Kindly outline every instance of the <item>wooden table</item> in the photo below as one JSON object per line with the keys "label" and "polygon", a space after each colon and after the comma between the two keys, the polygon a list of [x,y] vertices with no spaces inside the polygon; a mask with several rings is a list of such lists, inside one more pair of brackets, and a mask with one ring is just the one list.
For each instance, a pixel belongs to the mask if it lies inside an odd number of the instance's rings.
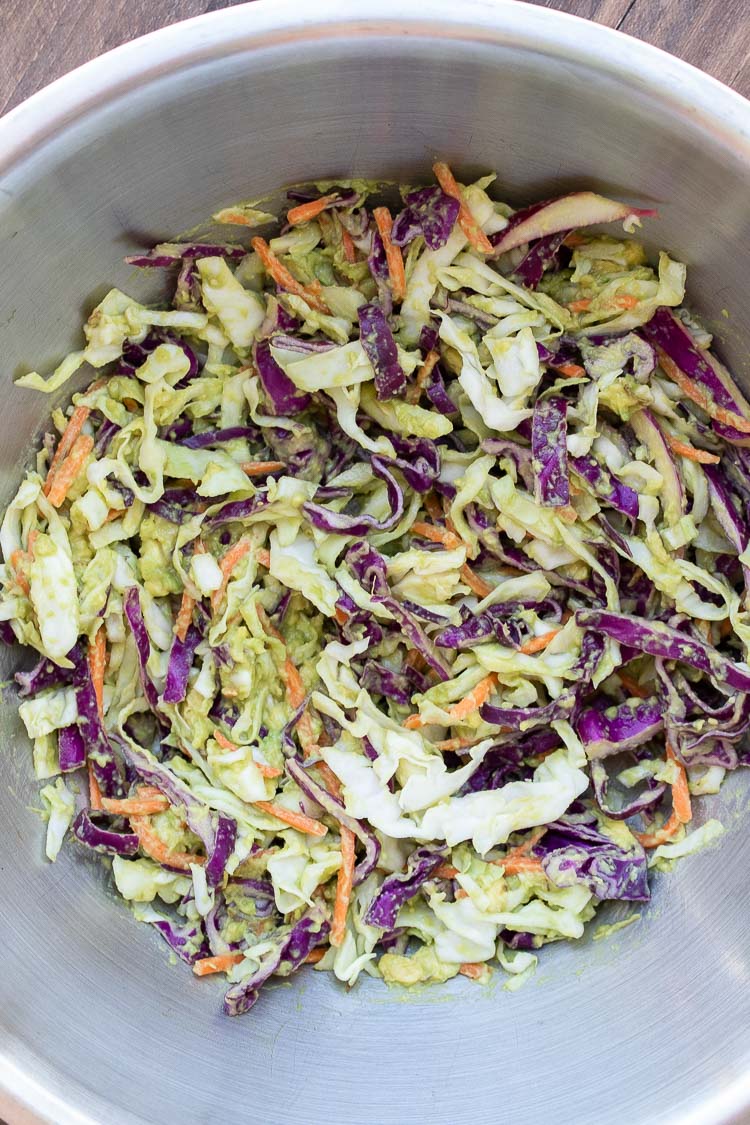
{"label": "wooden table", "polygon": [[[0,115],[49,82],[91,58],[124,42],[173,22],[232,5],[230,0],[23,0],[0,0]],[[609,25],[659,46],[691,62],[750,97],[750,0],[533,0],[541,6],[557,8]]]}

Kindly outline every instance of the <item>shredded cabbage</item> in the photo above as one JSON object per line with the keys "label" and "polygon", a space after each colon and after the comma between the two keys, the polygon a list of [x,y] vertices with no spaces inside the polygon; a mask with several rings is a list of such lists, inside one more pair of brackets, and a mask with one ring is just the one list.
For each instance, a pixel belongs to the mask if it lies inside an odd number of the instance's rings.
{"label": "shredded cabbage", "polygon": [[[400,986],[445,981],[461,973],[484,981],[498,964],[512,990],[530,977],[544,943],[580,938],[602,899],[644,903],[649,897],[649,868],[664,869],[721,835],[717,820],[690,832],[691,797],[717,792],[726,773],[748,761],[742,740],[750,725],[750,549],[747,402],[709,351],[711,340],[683,307],[686,268],[662,252],[654,269],[638,241],[586,232],[604,218],[637,227],[645,213],[586,191],[516,213],[487,194],[494,176],[454,189],[440,165],[440,186],[405,190],[387,254],[373,212],[378,185],[336,181],[291,189],[288,209],[314,202],[312,220],[292,212],[277,236],[244,244],[165,243],[129,259],[133,265],[177,270],[173,302],[151,310],[113,288],[85,322],[84,343],[45,380],[33,371],[19,385],[49,394],[92,367],[99,377],[52,416],[51,430],[0,524],[0,614],[4,639],[23,642],[37,661],[15,677],[47,824],[46,855],[54,860],[66,837],[109,858],[118,895],[189,964],[225,970],[227,1013],[247,1011],[270,975],[288,976],[309,958],[351,987],[363,973]],[[238,232],[274,221],[252,202],[213,216]]]}

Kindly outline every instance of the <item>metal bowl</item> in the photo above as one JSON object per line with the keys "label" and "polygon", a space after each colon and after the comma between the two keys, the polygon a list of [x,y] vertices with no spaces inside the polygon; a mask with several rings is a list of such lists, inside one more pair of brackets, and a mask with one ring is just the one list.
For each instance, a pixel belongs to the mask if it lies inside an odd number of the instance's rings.
{"label": "metal bowl", "polygon": [[[0,122],[0,325],[6,393],[0,424],[0,502],[6,503],[51,403],[12,385],[21,364],[50,364],[76,342],[72,329],[108,281],[145,296],[149,282],[121,264],[123,253],[196,224],[215,208],[305,178],[352,174],[417,179],[439,153],[463,174],[498,169],[498,194],[517,203],[583,185],[660,207],[648,235],[688,263],[691,301],[718,334],[725,357],[748,384],[750,109],[747,102],[698,71],[637,41],[555,12],[516,3],[379,0],[371,15],[355,14],[347,0],[321,0],[310,18],[300,4],[262,0],[165,29],[96,60],[41,92]],[[2,709],[0,892],[3,966],[0,978],[0,1112],[10,1122],[100,1123],[237,1121],[267,1125],[528,1123],[723,1122],[740,1119],[750,1103],[750,941],[745,900],[750,838],[742,829],[748,789],[740,776],[702,807],[728,824],[721,844],[655,881],[653,901],[636,923],[609,941],[545,948],[537,978],[515,993],[462,980],[407,996],[366,979],[351,993],[311,969],[267,989],[251,1015],[234,1021],[220,1015],[220,985],[169,964],[159,940],[108,895],[104,872],[68,849],[54,866],[44,862],[28,746],[18,727],[12,692]],[[2,679],[9,677],[19,653],[4,653]]]}

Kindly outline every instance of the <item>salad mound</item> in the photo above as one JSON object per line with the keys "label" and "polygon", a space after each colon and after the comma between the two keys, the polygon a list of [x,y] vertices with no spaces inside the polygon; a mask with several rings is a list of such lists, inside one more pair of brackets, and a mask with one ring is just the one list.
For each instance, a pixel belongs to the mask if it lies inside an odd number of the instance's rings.
{"label": "salad mound", "polygon": [[[1,522],[2,639],[35,649],[39,662],[15,677],[47,817],[46,854],[53,861],[65,840],[103,856],[121,898],[199,975],[225,973],[227,1014],[247,1012],[265,982],[311,962],[352,986],[362,973],[402,984],[486,976],[498,964],[514,986],[532,972],[543,944],[580,937],[602,901],[645,903],[651,872],[719,835],[716,820],[689,831],[695,795],[717,791],[726,772],[748,762],[742,740],[750,722],[748,501],[750,497],[750,407],[711,350],[711,338],[683,306],[686,267],[662,252],[654,269],[632,232],[649,213],[584,191],[515,211],[489,196],[492,175],[465,187],[439,162],[434,184],[381,195],[376,184],[334,182],[288,191],[289,207],[271,238],[268,215],[245,203],[213,216],[244,233],[248,244],[168,243],[128,259],[135,267],[163,271],[172,299],[152,309],[113,288],[84,325],[85,344],[46,379],[31,372],[19,384],[49,394],[85,367],[97,375],[61,409]],[[624,237],[589,230],[614,221],[625,225]]]}

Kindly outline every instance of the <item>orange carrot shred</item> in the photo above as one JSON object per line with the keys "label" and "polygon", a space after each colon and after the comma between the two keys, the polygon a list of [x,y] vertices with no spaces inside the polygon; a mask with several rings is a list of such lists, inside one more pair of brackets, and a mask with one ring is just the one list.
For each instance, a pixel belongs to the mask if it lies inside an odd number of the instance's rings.
{"label": "orange carrot shred", "polygon": [[689,444],[681,441],[667,433],[667,440],[669,445],[673,452],[697,463],[704,464],[719,464],[721,457],[704,450],[697,449]]}
{"label": "orange carrot shred", "polygon": [[426,356],[417,374],[414,384],[409,387],[406,396],[406,401],[416,405],[419,401],[424,387],[440,357],[439,352],[433,349]]}
{"label": "orange carrot shred", "polygon": [[89,643],[88,659],[91,677],[95,692],[99,717],[103,716],[103,687],[107,661],[105,628],[101,627],[97,631],[93,643]]}
{"label": "orange carrot shred", "polygon": [[259,801],[253,804],[268,815],[275,817],[301,832],[321,837],[327,833],[326,825],[302,813],[291,810],[273,802]]}
{"label": "orange carrot shred", "polygon": [[559,365],[551,364],[556,371],[565,376],[571,378],[584,376],[586,373],[585,368],[580,365],[573,363],[564,363]]}
{"label": "orange carrot shred", "polygon": [[487,971],[486,965],[482,963],[464,963],[460,966],[459,973],[471,980],[479,980],[483,978]]}
{"label": "orange carrot shred", "polygon": [[355,860],[355,838],[353,832],[343,824],[340,829],[341,840],[342,863],[337,875],[337,883],[333,914],[333,919],[330,934],[330,944],[335,947],[341,946],[346,932],[346,919],[353,886],[353,876]]}
{"label": "orange carrot shred", "polygon": [[86,406],[78,406],[73,411],[61,436],[56,450],[48,470],[47,477],[43,487],[44,494],[48,495],[58,469],[72,449],[74,444],[90,414],[90,408]]}
{"label": "orange carrot shred", "polygon": [[311,950],[305,958],[305,963],[311,964],[315,964],[322,960],[328,951],[328,947],[324,946],[319,946]]}
{"label": "orange carrot shred", "polygon": [[460,187],[455,179],[451,170],[445,162],[436,162],[433,166],[433,172],[443,191],[458,201],[460,206],[458,221],[463,232],[472,246],[481,253],[489,254],[494,251],[491,243],[474,218],[466,203]]}
{"label": "orange carrot shred", "polygon": [[632,696],[644,699],[649,697],[651,693],[648,688],[642,685],[625,673],[618,671],[618,676],[625,690]]}
{"label": "orange carrot shred", "polygon": [[460,574],[463,581],[478,597],[483,598],[487,597],[492,591],[493,587],[487,583],[484,579],[469,567],[467,563],[461,567]]}
{"label": "orange carrot shred", "polygon": [[708,395],[698,384],[682,371],[679,367],[658,345],[656,349],[659,359],[659,364],[668,377],[676,383],[687,397],[707,413],[710,417],[743,433],[750,433],[750,420],[734,412],[721,407],[711,400]]}
{"label": "orange carrot shred", "polygon": [[584,298],[567,303],[567,308],[572,312],[576,313],[586,311],[590,308],[592,302],[590,298]]}
{"label": "orange carrot shred", "polygon": [[266,270],[281,288],[302,298],[312,307],[324,313],[329,313],[329,308],[315,286],[306,286],[299,282],[279,260],[270,248],[266,240],[260,237],[256,237],[251,240],[252,249],[258,254]]}
{"label": "orange carrot shred", "polygon": [[356,248],[351,235],[345,227],[341,226],[341,240],[345,258],[350,263],[356,262]]}
{"label": "orange carrot shred", "polygon": [[434,521],[442,519],[443,513],[440,503],[434,492],[430,492],[423,498],[423,506]]}
{"label": "orange carrot shred", "polygon": [[156,833],[148,816],[130,816],[130,824],[133,831],[138,837],[141,849],[151,858],[162,864],[183,870],[188,871],[191,864],[204,865],[207,857],[187,853],[170,851],[167,846]]}
{"label": "orange carrot shred", "polygon": [[336,606],[334,610],[334,617],[338,624],[342,626],[345,625],[348,620],[349,616],[343,608]]}
{"label": "orange carrot shred", "polygon": [[269,570],[271,561],[270,553],[267,549],[261,548],[256,548],[256,558],[259,564]]}
{"label": "orange carrot shred", "polygon": [[57,469],[47,495],[49,500],[53,507],[58,508],[63,502],[70,488],[82,469],[94,446],[94,440],[91,435],[80,434],[75,440],[69,454]]}
{"label": "orange carrot shred", "polygon": [[675,765],[679,774],[672,786],[672,792],[674,812],[682,824],[689,823],[692,818],[692,808],[686,769],[678,759],[671,745],[667,742],[666,747],[667,756]]}
{"label": "orange carrot shred", "polygon": [[[271,779],[281,776],[282,772],[281,770],[268,764],[253,759],[254,763],[263,777]],[[215,729],[213,733],[213,737],[220,747],[228,751],[237,750],[239,747],[225,736],[221,731]]]}
{"label": "orange carrot shred", "polygon": [[254,462],[245,462],[241,464],[241,469],[249,476],[265,475],[286,468],[285,463],[278,461],[260,461]]}
{"label": "orange carrot shred", "polygon": [[169,800],[160,792],[157,796],[150,796],[146,797],[140,796],[121,800],[102,797],[101,802],[103,809],[110,813],[127,817],[134,816],[150,816],[167,810],[170,805]]}
{"label": "orange carrot shred", "polygon": [[226,552],[219,563],[223,578],[221,586],[211,594],[211,605],[214,612],[218,609],[224,597],[229,579],[233,570],[251,549],[251,543],[245,538],[239,540],[231,547]]}
{"label": "orange carrot shred", "polygon": [[394,300],[400,302],[404,300],[406,293],[406,283],[403,259],[401,249],[393,245],[391,238],[391,232],[393,224],[391,213],[387,207],[379,207],[374,209],[373,214],[384,248],[392,291]]}
{"label": "orange carrot shred", "polygon": [[587,240],[585,236],[576,231],[572,231],[563,239],[563,245],[569,248],[574,248],[579,246],[585,244]]}
{"label": "orange carrot shred", "polygon": [[662,827],[655,833],[642,833],[634,832],[635,836],[644,848],[649,849],[654,848],[669,841],[679,829],[681,822],[674,811]]}
{"label": "orange carrot shred", "polygon": [[92,763],[89,760],[88,767],[89,788],[90,796],[89,801],[91,809],[96,810],[101,810],[103,806],[100,790],[94,771]]}
{"label": "orange carrot shred", "polygon": [[632,295],[623,294],[614,298],[612,304],[617,307],[626,310],[634,309],[639,303],[639,299]]}
{"label": "orange carrot shred", "polygon": [[501,861],[505,874],[511,875],[523,872],[541,872],[543,869],[540,860],[530,856],[508,856],[505,860]]}
{"label": "orange carrot shred", "polygon": [[239,964],[244,958],[244,954],[240,952],[231,952],[226,954],[216,955],[196,960],[193,964],[193,971],[195,975],[200,976],[223,972],[227,971],[235,965]]}
{"label": "orange carrot shred", "polygon": [[519,649],[520,652],[528,655],[536,653],[545,649],[561,630],[559,628],[555,628],[542,635],[534,637],[524,643]]}
{"label": "orange carrot shred", "polygon": [[676,833],[680,826],[689,823],[692,818],[691,800],[686,770],[677,757],[671,745],[666,743],[666,757],[675,764],[677,771],[677,778],[672,784],[673,811],[666,823],[655,833],[634,833],[644,848],[654,848],[667,841]]}
{"label": "orange carrot shred", "polygon": [[326,209],[329,203],[333,202],[338,198],[336,194],[332,193],[299,205],[292,208],[287,212],[287,220],[290,225],[297,225],[309,221],[317,216]]}
{"label": "orange carrot shred", "polygon": [[449,863],[442,863],[435,869],[434,873],[435,877],[449,879],[454,878],[458,873],[458,869]]}
{"label": "orange carrot shred", "polygon": [[[491,673],[484,678],[461,700],[446,710],[451,724],[460,722],[480,708],[487,700],[496,686],[497,678],[495,673]],[[408,729],[416,729],[430,722],[417,713],[408,717],[403,725]]]}
{"label": "orange carrot shred", "polygon": [[453,532],[444,528],[440,528],[424,522],[417,521],[412,525],[411,530],[414,534],[427,539],[433,542],[440,543],[448,549],[454,549],[463,545],[461,539]]}
{"label": "orange carrot shred", "polygon": [[190,595],[188,591],[184,589],[179,611],[175,620],[174,632],[176,636],[181,642],[185,641],[189,627],[192,622],[193,613],[196,603],[196,599]]}

